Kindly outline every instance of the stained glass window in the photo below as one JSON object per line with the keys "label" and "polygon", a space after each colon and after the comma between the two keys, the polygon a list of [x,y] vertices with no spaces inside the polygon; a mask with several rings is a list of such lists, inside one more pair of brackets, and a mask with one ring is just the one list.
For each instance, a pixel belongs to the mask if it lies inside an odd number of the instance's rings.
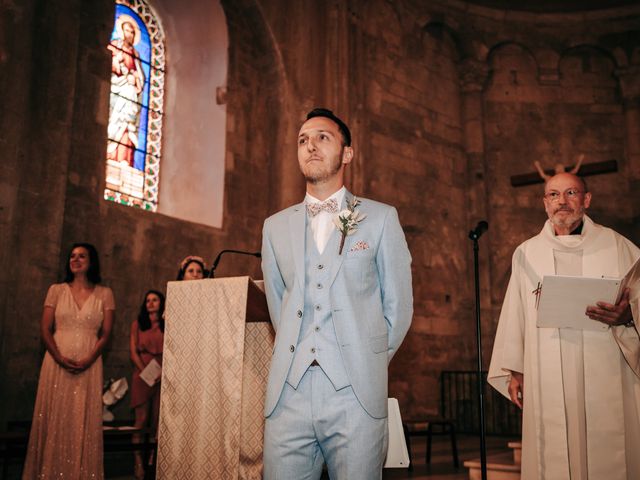
{"label": "stained glass window", "polygon": [[108,48],[112,58],[111,85],[106,162],[106,178],[105,199],[153,211],[157,209],[161,150],[164,86],[165,58],[164,34],[156,16],[144,0],[116,0],[115,22]]}

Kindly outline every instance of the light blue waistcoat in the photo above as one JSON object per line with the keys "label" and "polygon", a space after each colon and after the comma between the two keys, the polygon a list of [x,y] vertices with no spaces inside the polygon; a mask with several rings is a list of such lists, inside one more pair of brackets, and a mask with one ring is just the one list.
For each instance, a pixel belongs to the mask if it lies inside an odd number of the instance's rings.
{"label": "light blue waistcoat", "polygon": [[305,278],[304,307],[300,331],[291,368],[287,377],[287,381],[292,387],[297,388],[299,382],[311,363],[316,359],[336,390],[346,387],[350,384],[339,347],[331,313],[332,309],[330,294],[330,262],[339,247],[340,236],[337,230],[333,232],[322,254],[318,252],[311,228],[311,223],[307,217],[305,241]]}

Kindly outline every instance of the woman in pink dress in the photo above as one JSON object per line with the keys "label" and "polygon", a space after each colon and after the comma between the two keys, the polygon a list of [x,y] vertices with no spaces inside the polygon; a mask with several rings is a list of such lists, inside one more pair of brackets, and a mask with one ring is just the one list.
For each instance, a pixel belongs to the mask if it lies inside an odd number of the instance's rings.
{"label": "woman in pink dress", "polygon": [[67,262],[65,283],[51,285],[46,296],[41,324],[41,334],[46,350],[41,370],[25,466],[23,472],[23,480],[39,478],[103,479],[102,387],[103,379],[101,354],[109,338],[113,326],[115,305],[112,290],[99,284],[101,280],[98,253],[92,245],[78,242],[72,246]]}
{"label": "woman in pink dress", "polygon": [[[160,400],[160,377],[151,386],[141,378],[140,374],[153,359],[161,366],[162,362],[164,322],[163,316],[165,301],[164,295],[160,291],[150,290],[145,295],[137,320],[132,323],[130,337],[130,353],[135,369],[132,379],[131,398],[131,405],[135,412],[135,420],[134,427],[139,429],[146,427],[149,417],[151,418],[151,429],[154,435],[157,431]],[[144,463],[149,459],[143,459],[140,451],[135,451],[135,476],[140,479],[144,477]],[[141,443],[140,435],[135,435],[133,441]]]}

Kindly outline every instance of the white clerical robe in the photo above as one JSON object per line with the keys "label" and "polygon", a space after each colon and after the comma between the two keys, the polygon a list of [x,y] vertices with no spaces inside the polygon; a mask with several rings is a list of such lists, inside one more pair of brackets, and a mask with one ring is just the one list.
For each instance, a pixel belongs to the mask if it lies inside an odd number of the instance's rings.
{"label": "white clerical robe", "polygon": [[[611,229],[595,224],[585,215],[582,235],[567,239],[555,236],[552,225],[547,221],[540,234],[526,241],[517,248],[513,256],[512,273],[499,321],[488,377],[489,383],[507,397],[510,371],[522,372],[524,376],[522,479],[568,480],[585,479],[629,480],[640,479],[640,337],[636,327],[615,326],[603,332],[587,331],[576,332],[562,329],[536,327],[536,290],[544,275],[563,273],[580,274],[591,277],[621,277],[640,255],[640,249]],[[634,319],[639,320],[640,294],[635,288],[632,292],[632,310]]]}

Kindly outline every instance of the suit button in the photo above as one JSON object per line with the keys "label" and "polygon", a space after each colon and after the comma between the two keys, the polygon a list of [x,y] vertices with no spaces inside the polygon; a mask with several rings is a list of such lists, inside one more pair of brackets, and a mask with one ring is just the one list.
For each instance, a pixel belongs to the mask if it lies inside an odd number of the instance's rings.
{"label": "suit button", "polygon": [[297,313],[298,318],[301,318],[303,316],[303,312],[300,310],[298,310]]}
{"label": "suit button", "polygon": [[321,331],[320,330],[320,327],[318,326],[316,326],[314,330],[317,332]]}
{"label": "suit button", "polygon": [[324,265],[322,264],[320,264],[316,267],[321,270],[324,268]]}
{"label": "suit button", "polygon": [[295,351],[295,347],[292,345],[290,345],[290,352],[294,353],[293,352]]}
{"label": "suit button", "polygon": [[317,286],[318,289],[322,289],[323,287],[321,283],[318,283]]}
{"label": "suit button", "polygon": [[315,308],[315,310],[319,311],[320,309],[321,311],[321,305],[316,305]]}
{"label": "suit button", "polygon": [[311,353],[315,354],[316,350],[314,346],[312,349],[311,347]]}

